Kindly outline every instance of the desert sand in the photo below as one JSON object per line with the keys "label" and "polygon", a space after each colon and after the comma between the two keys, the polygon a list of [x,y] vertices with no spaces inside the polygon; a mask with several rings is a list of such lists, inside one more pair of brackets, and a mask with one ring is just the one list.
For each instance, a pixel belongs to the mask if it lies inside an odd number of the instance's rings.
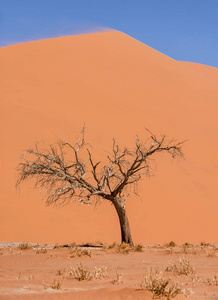
{"label": "desert sand", "polygon": [[[164,276],[164,278],[171,278],[170,286],[176,286],[180,289],[180,293],[175,297],[179,300],[190,299],[197,299],[214,300],[218,299],[218,278],[216,274],[218,267],[218,249],[209,245],[195,246],[191,245],[171,247],[167,246],[144,247],[140,253],[132,250],[126,253],[122,250],[118,251],[118,246],[108,249],[108,247],[100,248],[78,248],[79,252],[75,251],[75,246],[68,248],[61,248],[39,245],[27,250],[11,247],[0,249],[0,299],[4,300],[21,299],[45,300],[52,299],[58,299],[62,300],[73,299],[79,299],[83,300],[94,299],[143,299],[152,300],[153,293],[144,288],[145,276],[150,270],[152,277],[156,271],[159,276]],[[86,271],[91,272],[90,276],[87,275],[84,280],[79,280],[74,275],[73,269],[78,270],[78,267],[82,267]],[[169,267],[175,265],[179,266],[178,261],[183,262],[179,268],[179,273],[171,270],[165,271]]]}
{"label": "desert sand", "polygon": [[[216,244],[218,221],[217,215],[218,207],[217,195],[218,191],[217,179],[218,163],[217,151],[218,145],[217,122],[218,69],[212,67],[192,63],[176,61],[121,32],[112,31],[91,34],[51,39],[0,48],[1,116],[1,147],[0,162],[1,166],[0,241],[5,242],[63,243],[97,241],[109,243],[120,240],[118,219],[112,207],[104,203],[96,208],[73,205],[63,208],[45,207],[44,202],[45,195],[43,191],[35,190],[32,183],[24,185],[18,193],[15,188],[17,176],[16,167],[20,161],[19,156],[37,141],[45,145],[55,142],[59,138],[72,142],[76,139],[84,123],[87,127],[86,139],[93,147],[96,159],[101,160],[110,152],[113,138],[121,144],[131,147],[137,135],[143,138],[146,134],[145,126],[156,134],[166,134],[170,138],[181,140],[188,140],[184,145],[185,160],[173,160],[166,155],[157,156],[155,174],[139,183],[139,198],[133,196],[128,199],[127,206],[134,242],[149,245],[167,242],[172,239],[177,243],[199,243],[204,240]],[[8,268],[13,268],[12,261],[8,261]],[[32,255],[26,255],[31,264]],[[17,256],[22,260],[23,256]]]}

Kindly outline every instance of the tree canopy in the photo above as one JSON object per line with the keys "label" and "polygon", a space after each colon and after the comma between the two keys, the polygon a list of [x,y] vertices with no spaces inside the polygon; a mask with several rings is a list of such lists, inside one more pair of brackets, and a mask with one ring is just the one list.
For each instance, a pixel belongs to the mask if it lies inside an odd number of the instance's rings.
{"label": "tree canopy", "polygon": [[[48,149],[41,149],[37,143],[34,148],[28,149],[22,156],[22,161],[17,168],[19,176],[17,181],[17,185],[31,178],[35,179],[35,186],[47,189],[47,197],[46,204],[64,205],[73,201],[83,204],[93,204],[100,199],[108,200],[114,205],[119,217],[121,228],[122,242],[127,242],[132,244],[132,240],[125,205],[126,195],[137,183],[141,179],[143,175],[150,175],[151,158],[153,159],[155,155],[161,152],[166,152],[172,156],[172,158],[183,157],[182,146],[184,142],[178,142],[174,139],[168,140],[164,134],[158,137],[146,129],[149,136],[144,142],[137,136],[134,148],[129,150],[127,147],[121,148],[114,139],[111,152],[107,157],[107,164],[102,166],[100,161],[94,162],[89,144],[85,140],[85,128],[83,128],[80,139],[73,145],[68,142],[58,140],[56,144],[49,145]],[[126,229],[127,233],[123,232],[123,225]]]}

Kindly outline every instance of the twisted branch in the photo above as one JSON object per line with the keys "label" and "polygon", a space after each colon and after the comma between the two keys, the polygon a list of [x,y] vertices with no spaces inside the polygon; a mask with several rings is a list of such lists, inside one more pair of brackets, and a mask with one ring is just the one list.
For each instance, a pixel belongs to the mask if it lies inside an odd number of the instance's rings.
{"label": "twisted branch", "polygon": [[[174,158],[179,157],[183,157],[182,147],[184,142],[178,142],[174,140],[167,141],[165,134],[159,138],[146,129],[150,136],[144,143],[137,137],[135,143],[135,147],[132,151],[126,148],[121,149],[117,143],[113,139],[112,153],[107,158],[109,164],[100,169],[101,162],[94,163],[88,144],[85,141],[85,130],[83,128],[81,137],[74,146],[68,142],[59,141],[54,145],[49,145],[48,150],[39,149],[38,144],[33,148],[28,149],[22,156],[22,161],[17,168],[19,175],[16,186],[29,179],[35,179],[35,186],[41,188],[46,188],[48,195],[46,203],[48,205],[52,204],[63,205],[73,201],[83,204],[93,204],[92,199],[97,199],[101,198],[113,202],[117,197],[125,200],[124,193],[128,192],[128,187],[137,184],[141,179],[144,174],[150,175],[150,157],[160,152],[167,152]],[[88,154],[87,161],[83,158]],[[66,159],[71,155],[71,160]],[[69,152],[69,156],[65,154]]]}

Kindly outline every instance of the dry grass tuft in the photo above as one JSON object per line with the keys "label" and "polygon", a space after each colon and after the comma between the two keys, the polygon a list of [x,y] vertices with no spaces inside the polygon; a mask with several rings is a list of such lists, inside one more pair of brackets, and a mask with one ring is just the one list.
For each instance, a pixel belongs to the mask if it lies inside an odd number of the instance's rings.
{"label": "dry grass tuft", "polygon": [[102,267],[97,268],[96,266],[93,272],[93,277],[97,279],[99,279],[106,278],[108,275],[107,271],[107,267],[104,266]]}
{"label": "dry grass tuft", "polygon": [[23,242],[19,244],[18,248],[21,250],[28,250],[32,249],[32,246],[27,242]]}
{"label": "dry grass tuft", "polygon": [[37,249],[36,252],[36,254],[46,254],[47,253],[47,249],[45,248],[40,248],[42,249]]}
{"label": "dry grass tuft", "polygon": [[87,280],[88,281],[92,279],[93,277],[92,273],[85,268],[82,264],[81,262],[80,265],[76,268],[72,268],[70,265],[71,270],[69,274],[71,276],[79,281]]}
{"label": "dry grass tuft", "polygon": [[107,245],[109,244],[104,244],[102,248],[102,250],[106,252],[107,251],[111,249],[113,249],[117,247],[117,243],[116,242],[112,242],[114,243]]}
{"label": "dry grass tuft", "polygon": [[189,261],[184,258],[181,258],[177,261],[172,261],[166,269],[165,271],[168,272],[173,272],[174,274],[181,275],[185,274],[183,275],[193,274],[195,273],[195,269],[194,268]]}
{"label": "dry grass tuft", "polygon": [[60,276],[64,275],[65,271],[65,269],[59,269],[56,271],[56,275],[59,276]]}
{"label": "dry grass tuft", "polygon": [[176,297],[177,295],[181,293],[182,289],[178,286],[178,284],[172,281],[171,278],[165,278],[162,273],[163,272],[152,271],[152,269],[148,271],[148,273],[144,276],[144,280],[141,282],[140,287],[149,291],[153,293],[153,299],[158,298],[165,297],[169,300]]}
{"label": "dry grass tuft", "polygon": [[170,241],[170,242],[165,244],[164,246],[168,248],[171,248],[176,247],[176,243],[174,241]]}
{"label": "dry grass tuft", "polygon": [[116,276],[111,282],[113,285],[118,284],[124,283],[123,282],[122,280],[123,276],[123,275],[118,273],[118,271],[116,271]]}
{"label": "dry grass tuft", "polygon": [[212,245],[211,244],[204,241],[201,241],[200,244],[200,246],[204,247],[208,247]]}
{"label": "dry grass tuft", "polygon": [[114,242],[113,243],[108,245],[108,249],[112,249],[116,248],[117,244],[118,243]]}
{"label": "dry grass tuft", "polygon": [[128,243],[123,243],[118,245],[117,244],[116,251],[123,254],[128,254],[129,252],[132,248]]}
{"label": "dry grass tuft", "polygon": [[50,287],[53,289],[60,290],[62,286],[62,283],[58,282],[60,281],[57,281],[54,279]]}
{"label": "dry grass tuft", "polygon": [[218,277],[215,273],[214,276],[211,278],[206,278],[208,279],[205,281],[203,282],[209,285],[214,285],[218,286]]}
{"label": "dry grass tuft", "polygon": [[50,285],[45,285],[47,284],[43,283],[44,288],[46,289],[50,288],[56,290],[60,290],[62,287],[63,282],[62,284],[61,282],[54,279]]}
{"label": "dry grass tuft", "polygon": [[135,245],[134,248],[133,248],[135,252],[143,252],[143,245],[139,244],[137,245]]}
{"label": "dry grass tuft", "polygon": [[194,245],[188,242],[186,242],[181,246],[188,248],[192,248]]}
{"label": "dry grass tuft", "polygon": [[92,278],[99,279],[105,278],[108,276],[107,271],[107,267],[103,266],[104,267],[95,267],[93,271],[90,271],[85,268],[82,264],[81,262],[80,265],[76,268],[72,268],[70,265],[71,270],[69,274],[71,276],[79,281],[83,281],[84,280],[88,281],[94,279]]}
{"label": "dry grass tuft", "polygon": [[124,254],[129,254],[130,251],[141,252],[143,251],[143,245],[139,244],[134,246],[135,247],[130,246],[128,243],[124,243],[118,244],[114,242],[115,243],[113,243],[109,245],[105,244],[102,248],[102,250],[106,252],[107,251],[111,249],[116,249],[116,252]]}
{"label": "dry grass tuft", "polygon": [[87,256],[91,257],[92,255],[92,254],[91,250],[84,249],[83,251],[81,248],[79,252],[78,250],[78,255],[79,257],[83,256]]}
{"label": "dry grass tuft", "polygon": [[72,258],[73,257],[78,257],[87,256],[91,257],[92,253],[91,250],[83,249],[79,248],[76,244],[71,244],[69,248],[69,250]]}

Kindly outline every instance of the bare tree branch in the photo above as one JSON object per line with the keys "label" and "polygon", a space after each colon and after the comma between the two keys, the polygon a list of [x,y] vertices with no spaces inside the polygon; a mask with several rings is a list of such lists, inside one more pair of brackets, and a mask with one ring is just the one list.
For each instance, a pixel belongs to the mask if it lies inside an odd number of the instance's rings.
{"label": "bare tree branch", "polygon": [[[100,162],[94,163],[92,156],[87,143],[85,141],[85,129],[83,128],[81,137],[74,146],[68,142],[59,141],[54,145],[50,145],[47,150],[40,149],[37,143],[34,148],[29,149],[22,155],[22,161],[18,166],[19,176],[17,182],[17,186],[28,179],[35,179],[35,187],[44,188],[48,191],[47,206],[53,203],[61,205],[74,201],[84,204],[92,204],[91,198],[95,199],[102,198],[113,202],[116,197],[120,197],[124,190],[129,189],[129,186],[135,184],[141,179],[143,174],[150,175],[150,156],[154,157],[157,152],[167,152],[174,158],[179,157],[183,157],[182,147],[184,142],[177,142],[174,140],[167,141],[166,136],[157,137],[147,129],[151,137],[144,142],[137,137],[135,143],[135,147],[132,151],[124,147],[122,150],[119,145],[113,139],[112,153],[107,157],[109,164],[99,170]],[[88,152],[88,157],[87,161],[84,160],[85,154],[84,150]],[[71,160],[66,159],[71,156]],[[89,173],[92,175],[90,179]]]}
{"label": "bare tree branch", "polygon": [[[168,141],[165,135],[160,136],[159,138],[147,129],[145,130],[149,133],[150,137],[144,142],[137,136],[134,149],[130,150],[125,147],[122,150],[119,145],[113,139],[112,152],[107,158],[109,163],[100,169],[100,161],[94,163],[88,144],[85,141],[85,128],[83,128],[80,138],[75,145],[59,140],[55,145],[49,145],[48,149],[44,150],[36,143],[34,148],[28,149],[22,156],[22,162],[17,166],[18,174],[17,186],[29,179],[35,179],[35,187],[45,188],[48,196],[46,202],[47,205],[55,204],[60,206],[65,205],[73,201],[88,205],[96,203],[100,198],[109,201],[114,205],[120,221],[122,242],[128,243],[133,245],[129,224],[126,212],[125,202],[131,192],[136,192],[137,183],[140,181],[143,175],[150,175],[151,171],[151,162],[157,153],[161,152],[165,152],[169,154],[174,158],[179,157],[183,157],[182,147],[184,142],[178,142],[174,139]],[[87,160],[83,159],[87,156]]]}

